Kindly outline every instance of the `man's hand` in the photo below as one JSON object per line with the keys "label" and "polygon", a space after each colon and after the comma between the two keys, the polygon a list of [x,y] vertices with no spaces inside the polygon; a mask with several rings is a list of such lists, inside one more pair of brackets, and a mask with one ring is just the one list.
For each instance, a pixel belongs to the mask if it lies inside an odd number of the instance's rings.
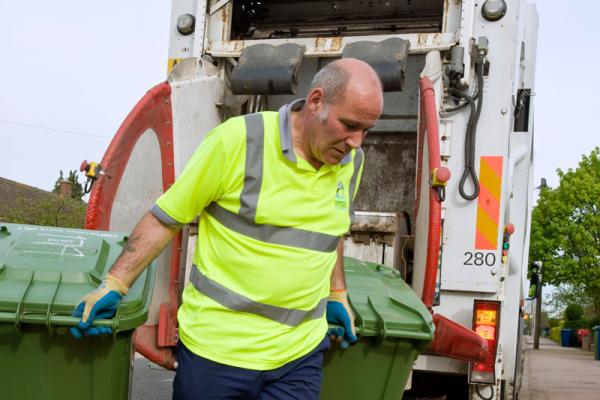
{"label": "man's hand", "polygon": [[[343,328],[343,339],[339,346],[343,349],[345,349],[351,344],[357,341],[354,324],[354,315],[348,302],[346,290],[331,290],[327,306],[326,315],[328,323],[338,325]],[[342,337],[342,332],[338,329],[330,329],[329,335],[335,337]]]}
{"label": "man's hand", "polygon": [[84,296],[71,315],[82,319],[77,326],[70,328],[70,332],[75,338],[79,339],[84,335],[92,336],[112,333],[111,327],[96,327],[92,326],[94,319],[99,318],[101,319],[113,317],[123,296],[127,294],[128,290],[127,286],[119,279],[109,273],[97,289]]}

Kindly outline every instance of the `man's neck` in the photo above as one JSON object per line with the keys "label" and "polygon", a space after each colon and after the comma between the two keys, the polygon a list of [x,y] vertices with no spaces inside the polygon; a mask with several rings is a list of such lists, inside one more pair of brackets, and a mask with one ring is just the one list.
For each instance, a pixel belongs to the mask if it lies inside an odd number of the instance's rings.
{"label": "man's neck", "polygon": [[304,110],[290,112],[291,124],[291,132],[293,149],[297,155],[308,162],[318,171],[323,164],[323,163],[311,156],[308,140],[309,132],[307,128],[305,115],[303,114]]}

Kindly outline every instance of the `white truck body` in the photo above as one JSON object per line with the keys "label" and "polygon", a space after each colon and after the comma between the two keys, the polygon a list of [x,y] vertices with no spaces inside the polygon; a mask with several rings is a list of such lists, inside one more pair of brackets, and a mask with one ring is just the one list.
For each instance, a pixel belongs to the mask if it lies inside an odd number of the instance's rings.
{"label": "white truck body", "polygon": [[[109,157],[110,149],[102,163],[107,174],[120,169],[121,178],[99,183],[94,189],[99,206],[110,203],[110,213],[100,222],[88,215],[88,226],[127,232],[182,169],[207,132],[229,116],[260,110],[274,110],[305,93],[315,72],[328,61],[341,57],[347,45],[363,41],[379,42],[396,37],[410,42],[402,91],[386,91],[384,115],[365,140],[366,168],[356,204],[357,220],[346,240],[346,254],[367,261],[386,263],[399,268],[418,295],[423,293],[427,254],[427,202],[430,177],[426,155],[417,166],[419,114],[419,75],[429,76],[434,88],[438,115],[441,164],[452,172],[442,207],[441,247],[436,302],[431,310],[471,329],[473,322],[474,299],[500,301],[500,327],[495,364],[495,381],[488,385],[467,384],[468,361],[424,354],[416,361],[413,388],[415,395],[419,394],[418,374],[431,382],[443,375],[464,388],[471,398],[512,399],[520,384],[521,303],[525,295],[533,182],[533,105],[537,18],[536,7],[523,0],[508,1],[505,14],[495,22],[483,17],[482,8],[502,6],[503,1],[485,0],[382,1],[278,0],[258,2],[230,0],[173,0],[171,20],[168,90],[153,97],[166,104],[164,112],[143,127],[134,126],[135,109],[116,136],[114,148],[134,137],[129,154]],[[258,44],[278,45],[292,42],[305,47],[297,74],[297,94],[232,94],[231,72],[245,48]],[[463,47],[463,75],[453,82],[471,95],[477,91],[476,52],[482,37],[488,39],[482,105],[476,131],[474,168],[482,189],[476,199],[466,200],[459,193],[459,182],[465,166],[465,141],[470,107],[454,112],[444,111],[457,105],[449,95],[448,67],[452,64],[452,47]],[[174,283],[156,288],[148,325],[156,326],[161,350],[174,341],[172,322],[160,305],[175,302],[194,246],[186,246],[188,235],[194,235],[193,226],[161,258],[158,281]],[[504,230],[509,223],[515,226],[507,255],[502,253]],[[155,123],[166,125],[168,133],[160,139]],[[117,185],[112,196],[101,197],[110,185]],[[416,188],[416,173],[422,171],[421,188]],[[420,194],[418,213],[414,214],[416,192]],[[472,194],[474,187],[469,179],[464,190]],[[132,129],[143,130],[135,136],[125,134]],[[142,103],[156,107],[156,102],[142,99]],[[448,385],[448,399],[456,395]],[[245,20],[249,13],[261,18]]]}

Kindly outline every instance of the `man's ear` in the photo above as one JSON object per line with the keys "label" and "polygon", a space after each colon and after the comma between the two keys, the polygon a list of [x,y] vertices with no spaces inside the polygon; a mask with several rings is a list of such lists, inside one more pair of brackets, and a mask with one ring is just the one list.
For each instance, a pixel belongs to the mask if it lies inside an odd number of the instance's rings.
{"label": "man's ear", "polygon": [[316,113],[320,112],[324,105],[324,92],[322,88],[316,87],[309,92],[306,98],[306,105],[308,109],[311,113]]}

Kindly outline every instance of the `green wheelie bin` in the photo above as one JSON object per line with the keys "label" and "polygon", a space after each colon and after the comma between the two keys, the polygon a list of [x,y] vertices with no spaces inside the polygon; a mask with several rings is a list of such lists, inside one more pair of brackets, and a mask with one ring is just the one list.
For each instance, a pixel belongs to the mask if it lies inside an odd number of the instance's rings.
{"label": "green wheelie bin", "polygon": [[324,375],[321,400],[344,400],[400,400],[418,354],[426,348],[433,338],[435,328],[429,311],[413,291],[393,268],[381,265],[363,262],[350,258],[345,258],[344,263],[349,299],[355,314],[357,331],[359,339],[356,344],[344,350],[340,348],[330,350],[325,354]]}
{"label": "green wheelie bin", "polygon": [[155,262],[143,273],[123,299],[113,319],[96,321],[95,325],[112,327],[113,334],[102,337],[85,337],[80,340],[75,340],[67,330],[79,321],[70,316],[75,306],[84,295],[97,287],[125,245],[128,237],[123,234],[109,232],[10,224],[1,223],[0,228],[0,366],[0,398],[10,400],[31,400],[36,399],[63,400],[108,399],[115,400],[128,399],[133,361],[132,335],[134,329],[145,322],[154,284]]}

